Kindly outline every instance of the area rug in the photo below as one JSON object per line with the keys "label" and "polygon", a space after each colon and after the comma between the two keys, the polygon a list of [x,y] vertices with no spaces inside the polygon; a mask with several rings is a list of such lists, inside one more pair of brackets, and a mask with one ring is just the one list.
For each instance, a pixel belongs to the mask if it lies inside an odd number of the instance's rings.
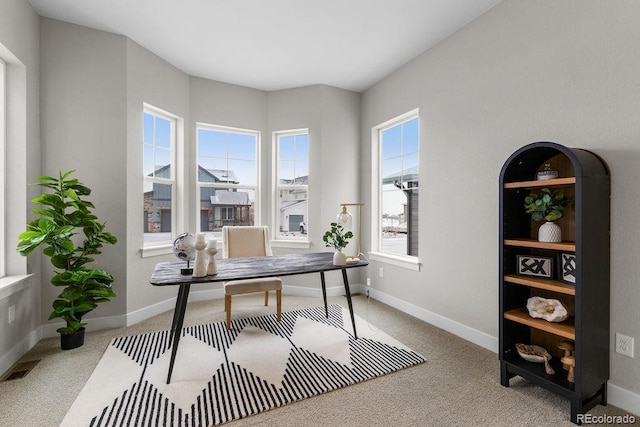
{"label": "area rug", "polygon": [[322,307],[283,312],[281,323],[273,315],[233,320],[232,330],[227,330],[222,322],[183,328],[171,382],[166,384],[170,354],[168,330],[118,338],[111,342],[82,391],[64,418],[61,426],[211,426],[242,418],[425,362],[425,358],[356,316],[358,339],[354,339],[348,310],[338,305],[330,305],[328,319]]}

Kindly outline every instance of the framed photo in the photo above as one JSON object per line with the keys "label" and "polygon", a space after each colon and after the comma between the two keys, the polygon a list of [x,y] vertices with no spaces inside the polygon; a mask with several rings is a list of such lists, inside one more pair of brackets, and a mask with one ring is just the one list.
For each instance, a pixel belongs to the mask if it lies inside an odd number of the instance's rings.
{"label": "framed photo", "polygon": [[576,259],[574,253],[561,253],[560,258],[560,280],[570,283],[575,284],[576,280],[575,274],[576,264]]}
{"label": "framed photo", "polygon": [[517,255],[517,274],[545,278],[551,278],[553,275],[553,259],[550,257],[544,257],[525,255]]}

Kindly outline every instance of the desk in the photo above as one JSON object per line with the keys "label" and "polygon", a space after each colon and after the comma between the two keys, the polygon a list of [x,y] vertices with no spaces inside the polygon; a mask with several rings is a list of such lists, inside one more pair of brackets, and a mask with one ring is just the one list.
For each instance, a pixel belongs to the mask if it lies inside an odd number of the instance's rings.
{"label": "desk", "polygon": [[180,269],[186,266],[184,262],[166,262],[157,264],[149,282],[155,286],[179,286],[170,334],[170,341],[172,348],[167,383],[169,384],[178,347],[191,284],[229,281],[246,279],[287,276],[320,272],[323,296],[326,316],[328,317],[326,288],[324,272],[334,270],[341,270],[353,329],[354,338],[357,338],[352,302],[346,270],[350,268],[361,267],[368,265],[367,261],[361,260],[357,263],[340,266],[333,265],[333,253],[329,252],[292,254],[272,256],[222,259],[216,261],[218,274],[214,275],[196,278],[188,275],[180,275]]}

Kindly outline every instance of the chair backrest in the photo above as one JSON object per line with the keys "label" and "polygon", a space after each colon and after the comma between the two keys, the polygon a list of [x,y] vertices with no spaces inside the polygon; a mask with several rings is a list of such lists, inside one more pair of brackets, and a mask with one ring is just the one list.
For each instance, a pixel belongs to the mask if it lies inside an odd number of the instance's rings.
{"label": "chair backrest", "polygon": [[270,244],[269,228],[265,226],[223,226],[223,258],[249,257],[262,256],[273,256]]}

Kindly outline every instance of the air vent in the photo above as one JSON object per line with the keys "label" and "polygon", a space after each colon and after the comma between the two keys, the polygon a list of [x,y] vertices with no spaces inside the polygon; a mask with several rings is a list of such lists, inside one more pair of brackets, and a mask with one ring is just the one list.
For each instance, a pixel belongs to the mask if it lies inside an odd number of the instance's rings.
{"label": "air vent", "polygon": [[34,360],[32,361],[22,362],[15,365],[10,370],[6,375],[2,381],[7,381],[24,378],[41,360]]}

